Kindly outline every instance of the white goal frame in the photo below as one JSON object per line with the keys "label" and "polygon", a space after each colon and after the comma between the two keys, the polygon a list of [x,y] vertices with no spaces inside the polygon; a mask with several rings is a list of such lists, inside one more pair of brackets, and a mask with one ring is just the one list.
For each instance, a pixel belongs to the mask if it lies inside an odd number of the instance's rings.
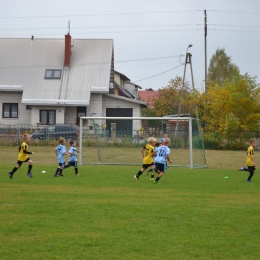
{"label": "white goal frame", "polygon": [[[79,138],[79,152],[80,150],[79,157],[79,165],[82,165],[82,158],[83,144],[82,146],[83,138],[83,120],[131,120],[185,120],[189,122],[188,128],[189,144],[189,151],[190,161],[189,159],[190,166],[189,164],[190,169],[194,169],[193,156],[192,137],[192,119],[194,119],[195,118],[187,117],[80,117],[80,121]],[[206,164],[205,166],[202,167],[206,167]]]}

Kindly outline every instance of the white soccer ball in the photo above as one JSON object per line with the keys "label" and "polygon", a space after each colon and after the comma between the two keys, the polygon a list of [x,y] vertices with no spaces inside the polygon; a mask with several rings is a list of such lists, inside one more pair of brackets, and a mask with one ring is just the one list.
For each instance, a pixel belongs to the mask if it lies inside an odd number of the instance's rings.
{"label": "white soccer ball", "polygon": [[42,171],[42,173],[46,173],[46,171]]}

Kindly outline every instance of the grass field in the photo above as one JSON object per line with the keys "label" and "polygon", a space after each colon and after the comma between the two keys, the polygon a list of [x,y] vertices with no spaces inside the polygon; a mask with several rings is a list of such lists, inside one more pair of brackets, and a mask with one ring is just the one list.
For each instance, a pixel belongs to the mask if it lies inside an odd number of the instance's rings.
{"label": "grass field", "polygon": [[[34,160],[33,179],[26,177],[27,165],[23,165],[14,175],[12,181],[7,175],[16,163],[17,147],[0,147],[1,157],[0,186],[1,191],[0,224],[0,259],[73,259],[108,260],[108,259],[141,260],[175,259],[180,260],[201,259],[246,259],[255,260],[260,259],[260,228],[259,224],[260,216],[260,179],[258,171],[254,176],[252,183],[246,183],[247,173],[237,171],[237,168],[243,165],[245,158],[245,152],[218,151],[206,151],[208,169],[169,168],[159,185],[154,185],[144,173],[138,183],[132,178],[141,167],[133,166],[80,166],[80,176],[75,176],[73,168],[64,170],[64,177],[54,178],[53,175],[57,165],[52,147],[29,147],[36,152],[30,157]],[[255,160],[259,162],[257,151]],[[46,170],[45,175],[40,172]]]}

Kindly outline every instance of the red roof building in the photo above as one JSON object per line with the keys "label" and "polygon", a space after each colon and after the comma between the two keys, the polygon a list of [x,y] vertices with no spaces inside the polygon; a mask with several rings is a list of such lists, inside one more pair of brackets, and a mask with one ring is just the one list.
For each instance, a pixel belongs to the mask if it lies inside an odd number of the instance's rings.
{"label": "red roof building", "polygon": [[148,89],[150,90],[138,91],[138,96],[140,100],[146,102],[148,105],[148,107],[153,109],[154,107],[154,100],[157,99],[158,99],[158,91],[153,91],[152,89]]}

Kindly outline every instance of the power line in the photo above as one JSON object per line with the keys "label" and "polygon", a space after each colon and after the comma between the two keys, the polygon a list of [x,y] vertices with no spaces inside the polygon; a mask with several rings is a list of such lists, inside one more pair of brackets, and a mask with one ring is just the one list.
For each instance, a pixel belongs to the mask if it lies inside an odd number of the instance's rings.
{"label": "power line", "polygon": [[[71,27],[71,30],[80,29],[97,29],[116,28],[141,28],[160,27],[168,27],[187,26],[203,26],[203,24],[166,24],[162,25],[140,25],[134,26],[134,25],[114,26],[97,26],[77,27]],[[65,27],[61,27],[51,28],[45,27],[47,28],[27,28],[7,29],[1,29],[0,27],[0,31],[13,31],[32,30],[62,30],[66,29]],[[207,24],[213,26],[233,27],[255,28],[260,28],[260,26],[253,26],[241,25],[219,24]]]}
{"label": "power line", "polygon": [[260,33],[260,31],[250,31],[236,30],[231,30],[225,29],[227,30],[223,29],[209,29],[207,30],[214,31],[221,31],[234,32],[238,32],[253,33]]}
{"label": "power line", "polygon": [[[55,18],[74,17],[87,17],[104,16],[108,16],[127,15],[135,15],[154,14],[180,13],[195,12],[204,12],[204,10],[182,10],[176,11],[166,11],[146,12],[140,12],[120,13],[111,13],[91,14],[80,14],[58,15],[52,15],[32,16],[12,16],[0,17],[0,19],[28,19],[47,18]],[[259,15],[260,13],[258,12],[246,12],[219,10],[206,10],[209,12],[221,12],[225,13],[244,14],[252,14]]]}
{"label": "power line", "polygon": [[142,81],[155,77],[166,73],[179,67],[185,65],[183,64],[180,65],[175,67],[163,72],[150,77],[138,80],[134,81],[131,81],[134,83]]}
{"label": "power line", "polygon": [[112,13],[94,14],[76,15],[77,14],[67,15],[53,15],[47,16],[49,15],[37,16],[16,16],[10,17],[12,16],[6,17],[0,17],[0,19],[25,19],[46,18],[54,18],[73,17],[83,17],[100,16],[104,16],[123,15],[134,15],[153,14],[157,14],[174,13],[178,13],[191,12],[195,12],[199,10],[186,10],[184,11],[166,11],[148,12],[142,12],[124,13]]}
{"label": "power line", "polygon": [[[187,24],[171,25],[167,24],[169,25],[143,25],[133,26],[129,25],[121,26],[97,26],[79,27],[72,27],[69,29],[98,29],[103,28],[101,29],[108,28],[137,28],[146,27],[144,28],[151,27],[160,27],[185,26],[196,26],[201,24]],[[15,30],[56,30],[60,29],[64,30],[66,28],[64,27],[59,27],[55,28],[51,27],[53,28],[28,28],[10,29],[0,29],[0,31],[3,30],[8,30],[6,31]]]}
{"label": "power line", "polygon": [[248,12],[236,11],[232,11],[218,10],[208,10],[206,11],[213,12],[222,12],[227,13],[242,14],[252,14],[259,15],[260,13],[258,12]]}
{"label": "power line", "polygon": [[[99,33],[106,34],[112,33],[115,34],[134,33],[147,33],[160,32],[164,32],[181,31],[189,31],[204,30],[202,29],[177,29],[175,30],[159,30],[141,31],[129,31],[111,32],[83,32],[81,33],[73,32],[73,35],[90,34],[101,34]],[[62,35],[65,33],[51,33],[41,34],[33,33],[34,36],[41,35],[53,35],[62,34]],[[0,35],[1,36],[21,35],[29,35],[24,33],[22,34],[4,34]]]}
{"label": "power line", "polygon": [[168,64],[177,63],[178,62],[179,64],[180,61],[172,61],[174,62],[169,62],[159,63],[145,64],[134,66],[128,66],[120,67],[122,66],[116,68],[120,69],[123,68],[138,67],[144,67],[148,66],[161,65]]}

